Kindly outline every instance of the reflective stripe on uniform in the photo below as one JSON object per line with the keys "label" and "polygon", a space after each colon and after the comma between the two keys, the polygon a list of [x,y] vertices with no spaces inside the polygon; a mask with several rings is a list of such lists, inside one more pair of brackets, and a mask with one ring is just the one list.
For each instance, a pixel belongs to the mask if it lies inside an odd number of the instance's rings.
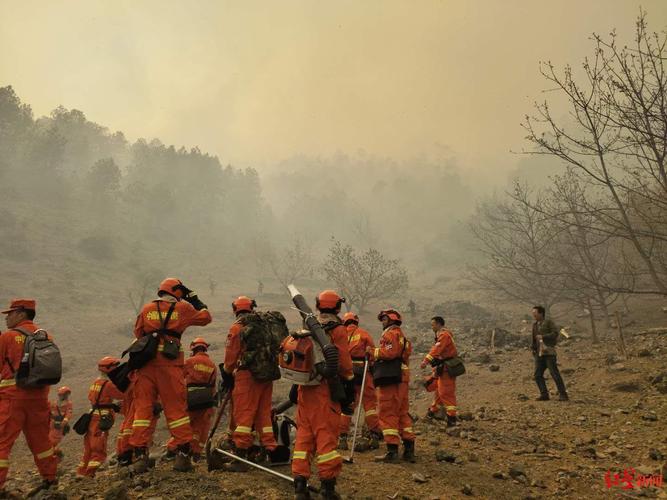
{"label": "reflective stripe on uniform", "polygon": [[43,452],[37,454],[36,457],[38,459],[42,459],[47,458],[53,455],[54,455],[55,452],[53,447],[52,447]]}
{"label": "reflective stripe on uniform", "polygon": [[376,409],[371,409],[364,412],[366,417],[378,414]]}
{"label": "reflective stripe on uniform", "polygon": [[382,433],[386,436],[399,436],[399,434],[398,429],[383,429]]}
{"label": "reflective stripe on uniform", "polygon": [[5,380],[0,380],[0,388],[3,387],[13,386],[17,384],[16,383],[15,379],[3,379]]}
{"label": "reflective stripe on uniform", "polygon": [[249,434],[253,431],[252,430],[250,427],[244,426],[237,426],[234,432],[238,433]]}
{"label": "reflective stripe on uniform", "polygon": [[190,421],[189,416],[185,416],[187,417],[184,417],[168,423],[168,427],[169,429],[173,429],[190,423]]}
{"label": "reflective stripe on uniform", "polygon": [[433,357],[429,354],[428,353],[425,357],[428,361],[432,361],[433,359]]}
{"label": "reflective stripe on uniform", "polygon": [[352,363],[355,364],[360,365],[364,365],[365,363],[365,361],[357,360],[353,360]]}
{"label": "reflective stripe on uniform", "polygon": [[402,364],[401,367],[402,370],[409,370],[409,366],[405,365],[407,364]]}
{"label": "reflective stripe on uniform", "polygon": [[92,461],[88,462],[88,468],[96,468],[100,466],[101,464],[101,462],[97,461]]}
{"label": "reflective stripe on uniform", "polygon": [[413,428],[411,427],[407,427],[403,429],[403,431],[409,433],[413,433]]}
{"label": "reflective stripe on uniform", "polygon": [[0,459],[0,468],[8,468],[9,466],[9,460],[7,459]]}
{"label": "reflective stripe on uniform", "polygon": [[141,420],[135,419],[132,424],[132,427],[149,427],[151,422],[150,420]]}
{"label": "reflective stripe on uniform", "polygon": [[375,348],[374,353],[374,358],[376,359],[380,358],[379,357],[380,348]]}
{"label": "reflective stripe on uniform", "polygon": [[[158,351],[161,352],[164,350],[164,345],[162,344],[161,343],[158,347]],[[182,346],[180,346],[179,351],[180,352],[184,352],[184,350]]]}
{"label": "reflective stripe on uniform", "polygon": [[296,451],[296,449],[293,453],[293,459],[299,459],[306,460],[307,458],[307,452],[305,451]]}
{"label": "reflective stripe on uniform", "polygon": [[335,450],[328,453],[321,455],[318,456],[316,461],[318,465],[319,464],[324,463],[335,459],[340,458],[340,453],[339,455],[338,451]]}
{"label": "reflective stripe on uniform", "polygon": [[454,405],[454,406],[447,405],[446,408],[448,410],[456,410],[457,408],[458,407]]}
{"label": "reflective stripe on uniform", "polygon": [[262,433],[266,434],[269,433],[273,434],[273,427],[269,426],[271,427],[263,427],[262,429]]}

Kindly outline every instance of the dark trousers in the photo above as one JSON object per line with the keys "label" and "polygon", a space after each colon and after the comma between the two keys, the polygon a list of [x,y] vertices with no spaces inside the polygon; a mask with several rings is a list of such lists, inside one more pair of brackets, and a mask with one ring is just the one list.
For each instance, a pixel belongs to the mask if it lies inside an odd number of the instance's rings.
{"label": "dark trousers", "polygon": [[541,395],[548,396],[548,391],[544,375],[545,370],[548,369],[556,385],[559,394],[564,395],[566,394],[566,388],[557,365],[557,355],[544,355],[542,356],[534,355],[535,365],[534,375],[535,381],[539,389]]}

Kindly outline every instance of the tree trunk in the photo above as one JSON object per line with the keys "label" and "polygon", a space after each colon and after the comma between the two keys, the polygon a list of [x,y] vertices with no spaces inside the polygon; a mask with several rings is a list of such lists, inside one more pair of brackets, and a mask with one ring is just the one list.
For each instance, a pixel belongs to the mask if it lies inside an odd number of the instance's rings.
{"label": "tree trunk", "polygon": [[591,299],[587,297],[587,304],[589,312],[591,327],[592,341],[595,345],[599,342],[598,338],[594,312]]}

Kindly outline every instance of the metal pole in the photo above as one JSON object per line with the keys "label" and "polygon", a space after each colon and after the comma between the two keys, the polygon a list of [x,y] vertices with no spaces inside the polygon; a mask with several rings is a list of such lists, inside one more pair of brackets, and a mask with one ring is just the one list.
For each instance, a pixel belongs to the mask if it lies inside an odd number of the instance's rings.
{"label": "metal pole", "polygon": [[353,463],[353,457],[355,449],[356,437],[357,437],[359,421],[360,417],[363,399],[363,392],[365,388],[365,382],[368,369],[368,358],[366,358],[364,362],[364,370],[362,378],[362,382],[360,391],[359,395],[359,399],[357,402],[357,411],[355,419],[355,424],[352,442],[352,447],[351,452],[349,457],[344,460],[348,463]]}
{"label": "metal pole", "polygon": [[[294,479],[291,477],[278,472],[248,460],[244,459],[229,452],[216,447],[214,451],[218,452],[232,459],[237,460],[250,466],[263,471],[271,474],[275,476],[293,483]],[[319,492],[319,489],[309,485],[308,489],[316,493]]]}

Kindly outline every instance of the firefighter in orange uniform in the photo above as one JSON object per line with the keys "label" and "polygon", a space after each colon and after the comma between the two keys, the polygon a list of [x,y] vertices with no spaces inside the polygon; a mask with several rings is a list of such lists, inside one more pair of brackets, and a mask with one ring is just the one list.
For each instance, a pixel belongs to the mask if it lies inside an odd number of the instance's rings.
{"label": "firefighter in orange uniform", "polygon": [[113,402],[123,400],[123,395],[108,378],[107,374],[120,364],[120,359],[108,356],[101,359],[98,363],[98,369],[100,374],[90,386],[88,396],[92,409],[92,417],[87,432],[84,437],[84,453],[77,469],[77,475],[90,477],[94,477],[98,468],[106,461],[107,451],[108,432],[114,423],[115,412],[120,408]]}
{"label": "firefighter in orange uniform", "polygon": [[[203,409],[188,409],[193,435],[191,446],[194,460],[199,460],[206,441],[211,424],[216,387],[216,367],[207,353],[209,345],[203,338],[199,337],[191,341],[190,348],[192,354],[185,362],[184,370],[185,380],[188,392],[202,386],[208,389],[211,397],[211,406]],[[176,448],[172,437],[168,444],[165,458],[170,459],[176,456]]]}
{"label": "firefighter in orange uniform", "polygon": [[64,436],[70,431],[70,427],[69,423],[73,414],[73,406],[69,398],[71,394],[71,389],[66,386],[61,386],[57,392],[57,400],[50,402],[50,417],[51,415],[49,438],[53,445],[57,457],[62,460],[63,454],[58,447]]}
{"label": "firefighter in orange uniform", "polygon": [[34,333],[39,328],[33,322],[36,312],[36,302],[31,299],[13,299],[9,309],[1,312],[6,315],[6,323],[9,330],[0,335],[0,492],[2,492],[7,478],[9,465],[9,456],[14,443],[20,433],[24,434],[29,448],[33,455],[35,463],[43,480],[42,488],[47,489],[56,484],[57,458],[49,437],[50,410],[48,397],[49,387],[25,388],[16,386],[15,376],[24,354],[24,344],[26,336]]}
{"label": "firefighter in orange uniform", "polygon": [[155,357],[138,369],[134,389],[134,401],[133,432],[129,443],[134,449],[134,461],[133,468],[136,473],[145,472],[148,468],[148,448],[152,435],[151,426],[154,404],[159,399],[164,409],[167,425],[178,451],[175,459],[174,470],[184,472],[192,470],[191,457],[192,431],[186,405],[186,389],[183,374],[184,357],[181,342],[182,333],[190,326],[204,326],[211,322],[211,316],[205,304],[179,280],[167,277],[160,285],[158,291],[158,299],[144,305],[136,320],[134,334],[137,339],[156,333],[160,340]]}
{"label": "firefighter in orange uniform", "polygon": [[[127,466],[131,465],[133,457],[133,450],[129,442],[133,432],[134,410],[134,383],[136,379],[136,371],[132,371],[129,375],[130,383],[124,395],[121,407],[121,413],[123,417],[119,432],[117,436],[116,449],[117,458],[119,466]],[[160,403],[156,402],[153,407],[153,417],[149,426],[148,430],[152,436],[156,428],[159,417],[162,411],[162,407]],[[149,446],[153,443],[150,441]]]}
{"label": "firefighter in orange uniform", "polygon": [[[355,313],[349,312],[342,317],[347,330],[349,350],[352,360],[355,379],[355,402],[353,408],[359,403],[360,393],[367,427],[371,436],[371,448],[378,448],[378,441],[383,438],[377,414],[377,400],[371,374],[367,374],[364,388],[362,393],[361,385],[366,357],[367,348],[375,349],[375,345],[368,331],[359,326],[359,318]],[[339,449],[348,450],[347,439],[352,416],[341,414]]]}
{"label": "firefighter in orange uniform", "polygon": [[397,376],[400,382],[383,385],[377,388],[379,408],[379,419],[387,449],[385,456],[377,457],[379,461],[394,463],[399,461],[398,451],[399,445],[402,439],[404,447],[403,460],[410,462],[415,462],[415,436],[409,411],[408,387],[409,383],[409,360],[412,349],[411,343],[404,335],[400,327],[402,320],[400,313],[392,308],[380,312],[378,318],[381,322],[384,329],[380,340],[379,347],[368,351],[373,361],[378,362],[385,362],[400,359],[401,375]]}
{"label": "firefighter in orange uniform", "polygon": [[[297,430],[293,454],[292,469],[295,487],[295,499],[300,500],[310,498],[307,485],[311,472],[310,460],[314,459],[321,482],[321,498],[332,499],[341,498],[335,490],[336,480],[342,470],[342,458],[337,450],[340,425],[341,403],[332,401],[330,382],[325,378],[317,385],[298,385],[297,413],[296,418]],[[318,320],[331,339],[331,344],[337,349],[339,358],[338,375],[344,385],[348,403],[347,412],[351,414],[349,406],[354,400],[354,392],[352,362],[349,352],[347,331],[338,315],[344,299],[332,290],[325,290],[316,297],[316,306],[319,311]]]}
{"label": "firefighter in orange uniform", "polygon": [[428,411],[428,417],[434,418],[444,409],[447,416],[447,425],[452,426],[456,425],[457,417],[456,394],[456,378],[452,377],[443,369],[442,364],[443,360],[458,356],[457,350],[453,339],[453,335],[451,331],[445,328],[445,320],[440,316],[434,316],[431,321],[431,326],[433,331],[436,335],[436,342],[422,362],[420,367],[424,368],[429,364],[433,366],[436,375],[440,374],[437,379],[437,387],[434,401]]}
{"label": "firefighter in orange uniform", "polygon": [[[271,452],[275,449],[277,445],[273,431],[271,415],[271,409],[273,385],[273,381],[265,381],[261,382],[254,379],[249,368],[242,363],[245,347],[240,336],[245,328],[244,317],[253,312],[257,305],[253,299],[245,296],[239,296],[232,304],[232,309],[237,319],[231,326],[229,330],[225,352],[224,364],[221,374],[224,388],[232,390],[232,405],[234,428],[232,435],[236,453],[239,457],[247,458],[249,449],[254,441],[252,432],[253,427],[259,435],[262,445],[266,451]],[[248,466],[236,460],[227,466],[226,470],[237,472],[243,472],[247,470]]]}

